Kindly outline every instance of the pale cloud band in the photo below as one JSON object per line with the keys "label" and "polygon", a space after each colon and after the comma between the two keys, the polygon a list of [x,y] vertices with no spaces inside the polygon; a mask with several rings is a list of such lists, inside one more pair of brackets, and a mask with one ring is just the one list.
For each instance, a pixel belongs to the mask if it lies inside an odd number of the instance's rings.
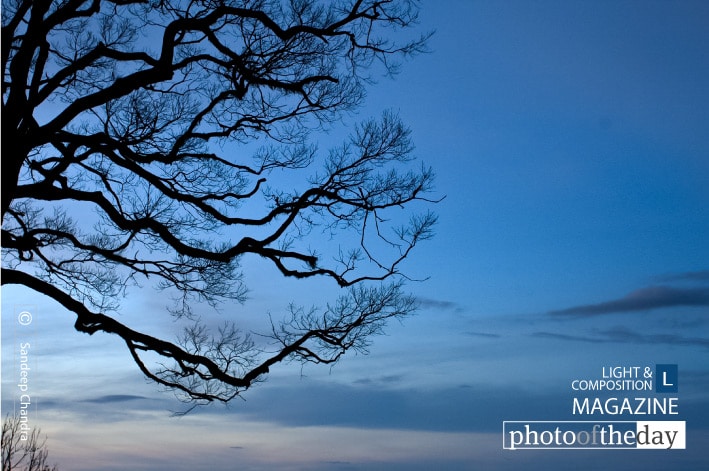
{"label": "pale cloud band", "polygon": [[665,286],[652,286],[634,291],[622,298],[594,304],[583,305],[557,310],[549,311],[549,314],[556,316],[571,316],[584,317],[623,312],[645,311],[654,309],[685,306],[709,306],[709,288],[705,287],[699,288],[680,288]]}

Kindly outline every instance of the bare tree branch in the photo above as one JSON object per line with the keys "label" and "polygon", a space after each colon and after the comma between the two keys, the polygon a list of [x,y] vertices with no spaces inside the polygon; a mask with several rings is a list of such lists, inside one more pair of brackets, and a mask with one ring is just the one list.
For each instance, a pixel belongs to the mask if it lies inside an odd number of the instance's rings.
{"label": "bare tree branch", "polygon": [[[77,316],[76,329],[91,334],[100,331],[121,336],[138,368],[150,379],[179,393],[185,401],[228,401],[262,379],[276,363],[292,360],[320,363],[335,363],[347,349],[365,350],[371,336],[380,332],[387,319],[400,317],[415,309],[414,300],[402,293],[403,265],[419,242],[430,238],[437,217],[424,207],[432,201],[433,172],[413,162],[410,132],[391,111],[355,127],[342,145],[321,152],[314,137],[360,105],[374,73],[394,74],[400,59],[423,50],[427,35],[400,44],[390,38],[416,22],[417,6],[413,0],[278,1],[274,0],[221,1],[73,0],[58,2],[5,1],[2,8],[2,284],[21,284],[55,300]],[[241,261],[253,254],[288,278],[326,277],[346,291],[335,304],[309,310],[291,307],[288,318],[272,325],[268,345],[259,345],[233,319],[211,333],[192,310],[195,303],[245,302],[247,289]],[[125,293],[146,283],[174,294],[172,313],[191,322],[175,343],[136,331],[113,318]]]}
{"label": "bare tree branch", "polygon": [[41,429],[29,425],[20,415],[7,415],[3,421],[1,433],[1,455],[2,471],[58,471],[57,465],[49,466],[48,461],[48,449],[46,445],[47,437],[41,438]]}

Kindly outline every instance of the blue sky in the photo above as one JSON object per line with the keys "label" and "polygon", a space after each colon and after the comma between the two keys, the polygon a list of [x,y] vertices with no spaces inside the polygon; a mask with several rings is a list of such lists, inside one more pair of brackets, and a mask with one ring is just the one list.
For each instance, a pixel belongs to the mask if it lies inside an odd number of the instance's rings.
{"label": "blue sky", "polygon": [[[709,439],[709,154],[709,4],[702,1],[452,1],[423,3],[420,29],[436,31],[428,53],[405,65],[397,81],[380,80],[359,117],[378,115],[383,107],[396,109],[413,130],[417,156],[436,170],[438,192],[447,197],[435,207],[440,217],[436,237],[417,252],[406,267],[413,277],[430,279],[408,285],[422,300],[422,311],[375,340],[369,356],[348,356],[332,369],[283,365],[266,381],[229,406],[207,407],[178,420],[168,412],[183,407],[169,394],[144,381],[119,341],[106,335],[87,336],[73,332],[73,316],[44,299],[15,287],[3,288],[3,413],[13,407],[13,350],[21,339],[31,338],[38,423],[49,436],[50,455],[64,470],[151,470],[234,469],[260,470],[595,469],[601,462],[606,469],[706,469],[709,459],[703,448]],[[570,420],[573,378],[598,378],[603,367],[660,364],[680,365],[679,420],[687,420],[687,451],[582,451],[512,452],[502,450],[502,420]],[[224,312],[279,313],[293,299],[307,305],[332,288],[319,284],[279,282],[253,262],[245,260],[251,299],[244,307],[230,306]],[[152,292],[136,292],[126,301],[122,319],[156,332],[178,331]],[[17,312],[25,307],[33,312],[34,322],[24,329],[15,322]]]}

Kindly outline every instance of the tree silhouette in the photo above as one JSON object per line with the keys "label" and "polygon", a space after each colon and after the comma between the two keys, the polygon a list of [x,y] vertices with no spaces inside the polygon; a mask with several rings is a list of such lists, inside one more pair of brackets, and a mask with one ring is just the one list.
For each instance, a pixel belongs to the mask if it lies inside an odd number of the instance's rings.
{"label": "tree silhouette", "polygon": [[[391,111],[352,128],[349,138],[324,152],[312,141],[360,105],[375,73],[394,74],[402,58],[422,51],[426,36],[399,43],[391,37],[416,21],[417,4],[408,0],[184,0],[61,0],[42,2],[3,0],[2,23],[3,103],[2,108],[2,284],[20,284],[49,297],[77,315],[75,329],[90,334],[100,331],[121,336],[141,372],[187,401],[229,401],[262,378],[274,364],[287,360],[333,364],[347,349],[363,350],[388,320],[414,311],[416,300],[402,290],[401,264],[420,241],[430,237],[436,217],[424,208],[432,187],[432,170],[412,163],[410,132]],[[212,333],[192,308],[198,303],[244,302],[247,290],[241,264],[248,255],[272,265],[283,277],[299,279],[325,277],[344,289],[341,297],[321,308],[305,309],[292,305],[283,322],[271,321],[268,345],[257,342],[233,320]],[[119,302],[130,288],[151,283],[175,300],[168,310],[188,325],[174,343],[136,330],[116,320]]]}
{"label": "tree silhouette", "polygon": [[48,458],[48,450],[46,444],[46,437],[40,438],[41,430],[35,427],[31,428],[17,415],[8,415],[3,422],[1,433],[1,449],[2,471],[58,471],[57,465],[50,466],[47,462]]}

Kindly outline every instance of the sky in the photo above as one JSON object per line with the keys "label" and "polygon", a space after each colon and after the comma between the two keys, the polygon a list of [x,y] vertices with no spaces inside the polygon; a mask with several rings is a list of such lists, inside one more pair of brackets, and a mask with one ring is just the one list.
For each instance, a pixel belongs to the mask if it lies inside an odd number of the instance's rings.
{"label": "sky", "polygon": [[[408,284],[422,304],[418,315],[390,325],[386,335],[376,338],[368,355],[349,355],[333,368],[287,364],[272,369],[269,379],[229,405],[204,406],[179,419],[169,413],[184,408],[171,394],[144,380],[119,340],[107,335],[88,336],[73,331],[74,316],[42,297],[16,287],[2,287],[2,415],[16,406],[17,345],[28,342],[36,423],[48,437],[50,459],[66,470],[338,470],[598,469],[707,469],[709,428],[709,113],[709,3],[702,1],[426,1],[422,4],[420,31],[435,30],[429,52],[405,64],[397,80],[383,79],[371,89],[359,117],[377,116],[384,107],[395,110],[412,129],[417,157],[436,170],[439,220],[435,238],[419,248],[405,268],[413,277],[427,280]],[[604,371],[615,366],[653,368],[658,364],[678,364],[678,415],[649,419],[687,421],[687,450],[503,450],[503,421],[579,420],[572,413],[573,398],[594,396],[571,388],[573,379],[600,379]],[[296,296],[308,302],[327,290],[279,280],[246,260],[251,292],[248,310],[278,313]],[[125,302],[121,320],[137,321],[146,331],[178,331],[153,293],[137,293]],[[32,313],[32,323],[24,327],[16,321],[23,310]],[[629,416],[594,416],[590,420],[639,420]]]}

